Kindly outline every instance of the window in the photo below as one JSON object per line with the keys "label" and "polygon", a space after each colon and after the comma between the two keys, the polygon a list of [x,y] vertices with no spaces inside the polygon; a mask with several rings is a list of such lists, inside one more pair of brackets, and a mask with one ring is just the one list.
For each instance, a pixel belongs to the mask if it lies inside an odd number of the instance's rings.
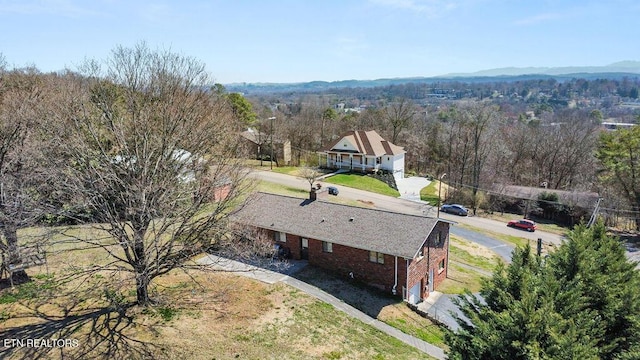
{"label": "window", "polygon": [[445,264],[445,260],[444,258],[442,259],[441,260],[438,265],[438,271],[441,272],[444,270]]}
{"label": "window", "polygon": [[373,251],[369,251],[369,261],[371,262],[375,262],[380,264],[384,264],[384,254],[382,253],[377,252]]}
{"label": "window", "polygon": [[286,233],[282,232],[276,232],[278,231],[274,232],[274,240],[278,242],[286,242]]}
{"label": "window", "polygon": [[331,253],[332,251],[332,243],[330,242],[323,241],[322,244],[322,248],[323,252]]}

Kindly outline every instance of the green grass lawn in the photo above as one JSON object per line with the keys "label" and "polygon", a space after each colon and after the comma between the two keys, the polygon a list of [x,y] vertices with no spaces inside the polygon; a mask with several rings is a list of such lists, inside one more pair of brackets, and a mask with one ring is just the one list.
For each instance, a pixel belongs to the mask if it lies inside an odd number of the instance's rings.
{"label": "green grass lawn", "polygon": [[309,196],[309,189],[303,189],[286,186],[278,183],[262,180],[257,182],[256,190],[260,191],[274,194],[291,196],[296,197],[305,198]]}
{"label": "green grass lawn", "polygon": [[323,182],[346,186],[376,193],[395,197],[399,197],[400,195],[398,191],[390,187],[382,181],[360,174],[338,174],[324,179]]}
{"label": "green grass lawn", "polygon": [[[450,235],[450,259],[447,279],[439,286],[438,291],[447,294],[462,294],[465,289],[475,292],[479,291],[481,287],[483,278],[487,278],[489,274],[493,273],[496,266],[502,261],[500,257],[492,251],[485,247],[469,241],[461,237]],[[481,271],[473,269],[476,268]]]}
{"label": "green grass lawn", "polygon": [[299,167],[289,166],[284,166],[282,167],[274,167],[272,171],[278,173],[290,175],[294,176],[298,176]]}
{"label": "green grass lawn", "polygon": [[438,204],[438,182],[439,181],[435,180],[429,183],[426,187],[422,188],[420,192],[420,196],[421,200],[426,201],[431,205],[433,206],[437,206]]}

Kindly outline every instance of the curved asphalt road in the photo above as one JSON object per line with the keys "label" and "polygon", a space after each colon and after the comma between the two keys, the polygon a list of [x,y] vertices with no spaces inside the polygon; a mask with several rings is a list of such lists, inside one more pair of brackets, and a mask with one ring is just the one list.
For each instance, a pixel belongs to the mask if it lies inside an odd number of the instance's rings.
{"label": "curved asphalt road", "polygon": [[513,244],[507,243],[487,236],[477,232],[453,225],[450,229],[450,233],[486,247],[493,251],[504,259],[508,264],[511,260],[511,256],[512,252],[515,247]]}

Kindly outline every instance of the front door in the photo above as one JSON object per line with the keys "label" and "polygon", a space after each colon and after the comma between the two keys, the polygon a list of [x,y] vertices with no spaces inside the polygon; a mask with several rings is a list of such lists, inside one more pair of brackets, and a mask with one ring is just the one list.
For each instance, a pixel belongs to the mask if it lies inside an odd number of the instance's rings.
{"label": "front door", "polygon": [[308,240],[309,239],[301,237],[300,240],[300,247],[301,251],[300,258],[303,260],[308,260],[309,257]]}

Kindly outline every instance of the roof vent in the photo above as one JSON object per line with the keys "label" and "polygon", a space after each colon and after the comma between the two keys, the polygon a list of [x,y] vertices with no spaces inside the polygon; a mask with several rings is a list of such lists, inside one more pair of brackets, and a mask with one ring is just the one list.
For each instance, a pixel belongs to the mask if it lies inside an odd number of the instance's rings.
{"label": "roof vent", "polygon": [[355,221],[354,220],[354,218],[352,217],[348,220],[351,222]]}
{"label": "roof vent", "polygon": [[321,222],[325,222],[325,218],[323,218],[322,217]]}

